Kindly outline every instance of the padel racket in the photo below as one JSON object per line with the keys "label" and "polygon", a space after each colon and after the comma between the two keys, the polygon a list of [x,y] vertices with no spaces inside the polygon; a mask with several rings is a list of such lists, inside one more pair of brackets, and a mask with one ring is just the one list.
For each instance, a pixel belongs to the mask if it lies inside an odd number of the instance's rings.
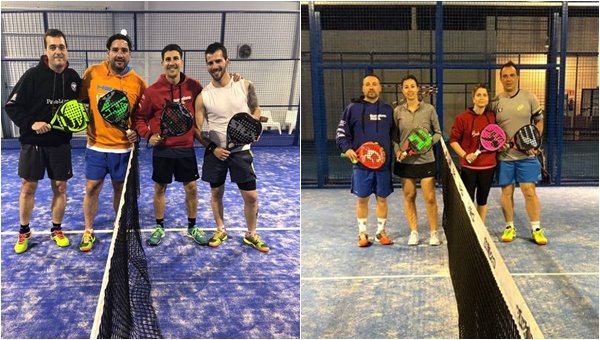
{"label": "padel racket", "polygon": [[194,126],[194,118],[187,108],[183,104],[175,102],[168,102],[162,110],[160,121],[160,138],[163,138],[175,136],[181,136],[187,133]]}
{"label": "padel racket", "polygon": [[534,125],[528,124],[519,129],[515,134],[511,143],[511,147],[513,147],[518,150],[525,153],[532,149],[539,149],[541,146],[541,136],[538,129]]}
{"label": "padel racket", "polygon": [[114,89],[107,93],[100,98],[98,102],[98,109],[102,117],[108,122],[125,131],[128,130],[128,124],[130,109],[130,105],[126,95],[123,91]]}
{"label": "padel racket", "polygon": [[[358,157],[358,161],[367,168],[375,170],[380,168],[385,163],[386,157],[384,148],[376,142],[365,142],[355,151]],[[341,153],[341,157],[347,157],[345,153]]]}
{"label": "padel racket", "polygon": [[499,125],[495,124],[489,124],[480,131],[479,140],[479,148],[474,152],[475,156],[479,156],[482,152],[492,152],[496,151],[505,145],[506,141],[506,135],[503,129]]}
{"label": "padel racket", "polygon": [[227,149],[231,150],[236,147],[256,142],[259,138],[262,132],[262,125],[260,121],[254,118],[249,114],[245,112],[241,112],[235,114],[230,120],[227,127]]}
{"label": "padel racket", "polygon": [[410,132],[404,144],[403,149],[403,155],[418,155],[423,154],[427,152],[432,148],[433,142],[433,138],[427,129],[421,127],[417,127]]}
{"label": "padel racket", "polygon": [[78,132],[86,129],[89,121],[89,113],[84,105],[76,100],[69,100],[61,105],[54,115],[51,121],[48,125],[51,128],[63,131]]}

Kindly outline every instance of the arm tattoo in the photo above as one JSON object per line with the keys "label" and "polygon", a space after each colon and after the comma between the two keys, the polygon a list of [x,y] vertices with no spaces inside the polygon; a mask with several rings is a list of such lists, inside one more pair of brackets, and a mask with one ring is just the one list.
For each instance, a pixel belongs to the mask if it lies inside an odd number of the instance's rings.
{"label": "arm tattoo", "polygon": [[255,110],[259,107],[258,102],[254,86],[252,83],[249,83],[248,88],[247,103],[249,107],[251,115],[252,114],[254,114]]}

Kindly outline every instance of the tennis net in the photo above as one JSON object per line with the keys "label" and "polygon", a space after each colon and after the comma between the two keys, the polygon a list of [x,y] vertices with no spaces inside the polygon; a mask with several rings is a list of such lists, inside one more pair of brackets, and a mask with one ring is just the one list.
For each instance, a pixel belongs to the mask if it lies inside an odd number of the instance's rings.
{"label": "tennis net", "polygon": [[147,265],[146,255],[142,247],[139,224],[139,214],[137,202],[139,191],[138,150],[137,145],[130,153],[128,168],[117,216],[115,221],[111,246],[109,252],[103,281],[91,334],[91,338],[162,338],[158,322],[151,298],[151,285]]}
{"label": "tennis net", "polygon": [[447,147],[441,140],[443,158],[440,163],[444,205],[443,223],[448,245],[450,273],[457,303],[459,318],[459,337],[464,338],[543,338],[543,335],[524,300],[484,224],[481,220],[453,162]]}

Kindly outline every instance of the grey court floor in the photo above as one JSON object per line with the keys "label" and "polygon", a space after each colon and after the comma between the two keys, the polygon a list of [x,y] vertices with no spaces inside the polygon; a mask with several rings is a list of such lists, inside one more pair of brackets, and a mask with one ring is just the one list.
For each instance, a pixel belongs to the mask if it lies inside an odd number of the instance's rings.
{"label": "grey court floor", "polygon": [[[449,274],[447,250],[444,236],[442,246],[432,247],[427,244],[428,230],[421,193],[416,197],[422,244],[416,247],[407,247],[408,229],[403,213],[401,187],[389,197],[388,231],[396,243],[391,246],[382,246],[377,243],[368,248],[356,247],[357,230],[354,210],[355,199],[348,189],[303,189],[301,195],[302,208],[301,271],[301,338],[458,338],[456,303]],[[598,187],[542,187],[537,190],[542,206],[542,223],[550,242],[545,246],[538,246],[529,239],[530,227],[528,223],[520,190],[515,192],[515,223],[519,232],[516,240],[508,244],[498,241],[504,222],[500,206],[500,188],[493,188],[490,194],[487,226],[516,282],[546,338],[598,338],[598,225]],[[375,235],[374,202],[371,202],[369,225],[370,237]],[[441,221],[443,206],[440,188],[438,191],[439,221]]]}

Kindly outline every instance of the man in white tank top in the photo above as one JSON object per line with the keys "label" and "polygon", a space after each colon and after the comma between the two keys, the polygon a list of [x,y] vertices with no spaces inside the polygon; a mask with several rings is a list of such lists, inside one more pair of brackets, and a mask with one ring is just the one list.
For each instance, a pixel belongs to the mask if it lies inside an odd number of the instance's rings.
{"label": "man in white tank top", "polygon": [[[229,171],[231,180],[237,184],[244,201],[244,213],[248,230],[245,235],[244,242],[262,252],[268,252],[269,248],[256,232],[258,205],[256,186],[256,175],[252,164],[253,160],[249,145],[228,150],[226,133],[229,120],[235,113],[242,112],[250,113],[255,119],[259,120],[261,111],[259,107],[253,84],[247,80],[234,82],[227,71],[229,61],[226,48],[221,43],[213,43],[207,47],[205,54],[207,69],[212,78],[210,84],[204,88],[200,95],[196,99],[195,106],[196,118],[195,136],[206,149],[204,156],[202,170],[202,180],[210,183],[211,189],[211,206],[214,219],[217,225],[217,231],[209,241],[209,246],[216,247],[228,238],[224,223],[223,204],[224,184]],[[208,137],[202,135],[202,129],[206,119],[208,127]]]}

